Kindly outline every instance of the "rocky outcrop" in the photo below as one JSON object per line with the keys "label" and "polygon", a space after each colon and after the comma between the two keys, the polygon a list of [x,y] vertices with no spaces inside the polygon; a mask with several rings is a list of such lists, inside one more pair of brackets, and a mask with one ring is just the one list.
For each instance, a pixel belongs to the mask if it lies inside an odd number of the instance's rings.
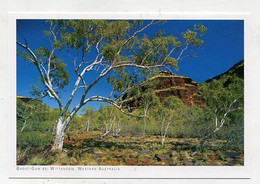
{"label": "rocky outcrop", "polygon": [[199,105],[202,103],[201,102],[198,98],[199,94],[198,93],[198,87],[196,82],[192,81],[192,79],[190,78],[169,73],[167,74],[164,73],[163,75],[160,75],[155,78],[162,84],[159,87],[154,90],[156,95],[159,97],[160,101],[162,101],[166,98],[173,95],[179,98],[183,101],[184,104],[188,105],[195,104]]}
{"label": "rocky outcrop", "polygon": [[37,100],[37,99],[26,97],[17,95],[17,99],[19,99],[25,103],[27,103],[31,101]]}
{"label": "rocky outcrop", "polygon": [[[189,105],[195,104],[201,106],[199,105],[203,105],[202,101],[200,100],[199,99],[198,87],[197,83],[192,80],[191,78],[178,75],[168,72],[162,72],[157,75],[144,82],[144,83],[140,85],[141,87],[141,91],[144,92],[148,89],[153,89],[155,93],[159,98],[161,102],[165,100],[165,98],[169,97],[170,96],[175,96],[179,98],[183,101],[184,104]],[[134,96],[125,96],[123,102],[127,105],[131,107],[136,107],[138,106],[138,102],[140,99],[140,97]]]}

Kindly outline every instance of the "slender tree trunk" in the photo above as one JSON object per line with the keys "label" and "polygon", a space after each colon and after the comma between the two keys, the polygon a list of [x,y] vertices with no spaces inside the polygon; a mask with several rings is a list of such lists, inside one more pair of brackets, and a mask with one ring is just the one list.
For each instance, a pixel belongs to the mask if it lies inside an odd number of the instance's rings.
{"label": "slender tree trunk", "polygon": [[64,133],[67,127],[67,126],[71,121],[74,116],[80,108],[82,106],[78,105],[72,110],[72,111],[68,117],[67,117],[64,122],[64,115],[67,110],[67,109],[62,111],[59,118],[57,122],[56,131],[56,135],[55,140],[53,145],[52,150],[62,150],[63,146]]}
{"label": "slender tree trunk", "polygon": [[145,137],[146,129],[146,120],[144,118],[144,122],[143,133],[143,137]]}
{"label": "slender tree trunk", "polygon": [[120,122],[118,122],[114,124],[114,126],[113,135],[117,137],[119,134],[121,130]]}
{"label": "slender tree trunk", "polygon": [[165,143],[166,135],[170,124],[170,120],[167,124],[167,125],[164,132],[162,136],[162,146],[164,146],[164,141]]}
{"label": "slender tree trunk", "polygon": [[89,132],[90,124],[91,123],[89,119],[87,122],[87,132]]}
{"label": "slender tree trunk", "polygon": [[109,134],[111,130],[113,127],[113,125],[116,119],[116,117],[114,117],[111,121],[110,119],[110,124],[106,124],[105,122],[106,132],[101,136],[104,137],[108,134]]}
{"label": "slender tree trunk", "polygon": [[63,126],[62,121],[63,123],[63,117],[60,117],[57,123],[56,130],[56,135],[55,140],[53,145],[52,150],[62,150],[63,146],[64,132]]}
{"label": "slender tree trunk", "polygon": [[24,132],[23,131],[26,125],[27,121],[25,120],[23,124],[23,126],[20,131],[20,132]]}
{"label": "slender tree trunk", "polygon": [[146,118],[147,112],[149,108],[149,102],[146,102],[146,105],[144,109],[144,113],[145,117],[143,119],[144,124],[143,131],[143,137],[145,137],[146,129],[146,123],[147,125]]}

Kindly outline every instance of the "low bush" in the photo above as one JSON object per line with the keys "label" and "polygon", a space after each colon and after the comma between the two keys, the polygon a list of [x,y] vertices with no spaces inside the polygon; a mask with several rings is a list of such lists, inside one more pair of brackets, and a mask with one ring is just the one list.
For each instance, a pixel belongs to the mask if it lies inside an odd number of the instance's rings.
{"label": "low bush", "polygon": [[17,147],[21,147],[24,148],[29,147],[34,148],[38,148],[41,150],[43,150],[47,145],[51,145],[53,143],[54,137],[54,136],[49,133],[45,133],[45,134],[39,132],[33,131],[29,131],[31,132],[26,132],[18,133],[17,136]]}

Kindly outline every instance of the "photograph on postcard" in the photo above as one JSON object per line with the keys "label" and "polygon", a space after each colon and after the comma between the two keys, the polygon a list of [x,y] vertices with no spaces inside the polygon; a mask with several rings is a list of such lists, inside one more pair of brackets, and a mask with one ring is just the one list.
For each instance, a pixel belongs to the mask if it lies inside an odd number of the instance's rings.
{"label": "photograph on postcard", "polygon": [[134,19],[16,19],[16,58],[17,78],[16,89],[16,165],[61,166],[214,166],[244,166],[244,19],[219,20],[193,19],[188,20]]}

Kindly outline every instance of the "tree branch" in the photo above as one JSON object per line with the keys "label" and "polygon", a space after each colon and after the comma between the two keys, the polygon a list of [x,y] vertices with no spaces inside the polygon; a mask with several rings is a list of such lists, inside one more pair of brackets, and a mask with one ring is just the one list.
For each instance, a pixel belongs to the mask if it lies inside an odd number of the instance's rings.
{"label": "tree branch", "polygon": [[28,46],[21,43],[17,41],[16,42],[17,44],[28,51],[31,56],[33,57],[34,61],[34,63],[36,66],[45,85],[56,100],[58,102],[60,110],[61,112],[63,109],[63,107],[61,101],[59,97],[53,89],[51,85],[51,83],[50,85],[48,80],[47,82],[43,72],[41,68],[41,64],[40,64],[38,59],[36,55],[34,53]]}
{"label": "tree branch", "polygon": [[144,27],[139,30],[134,32],[132,36],[126,40],[120,48],[117,53],[117,55],[119,55],[125,45],[131,40],[138,34],[145,30],[146,29],[154,23],[154,20],[151,21],[151,22]]}

